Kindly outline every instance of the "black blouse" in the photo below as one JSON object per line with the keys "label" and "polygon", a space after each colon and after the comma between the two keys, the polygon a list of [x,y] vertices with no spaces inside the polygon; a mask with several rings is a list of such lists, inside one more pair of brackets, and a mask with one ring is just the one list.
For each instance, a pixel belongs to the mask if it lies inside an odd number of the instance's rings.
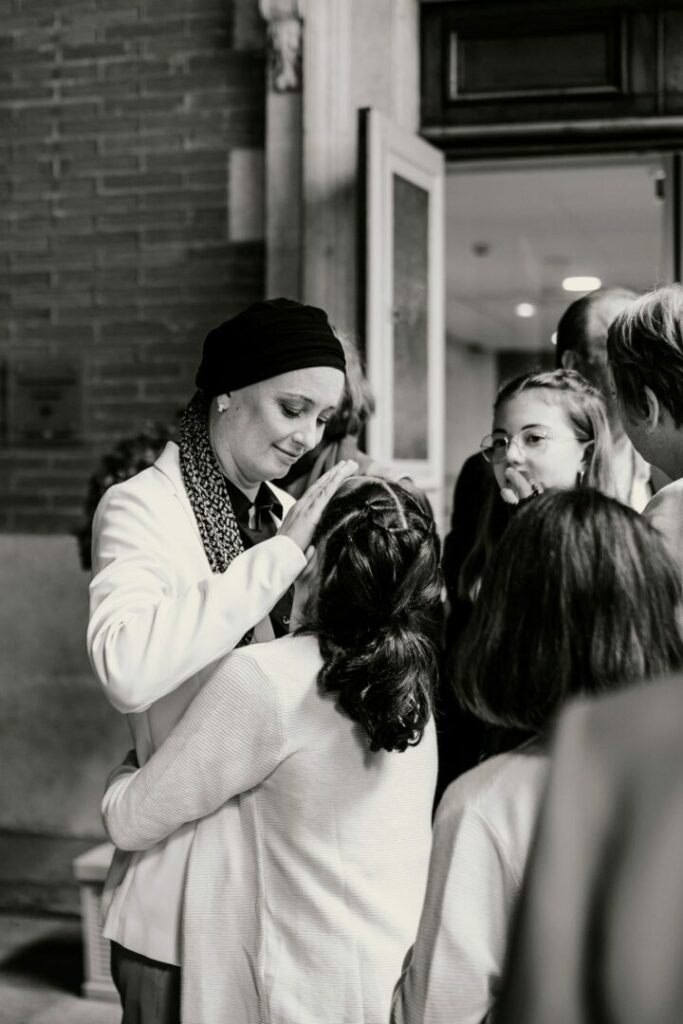
{"label": "black blouse", "polygon": [[[227,487],[237,522],[244,548],[247,549],[276,535],[278,527],[273,516],[281,520],[283,513],[282,506],[277,497],[266,483],[262,483],[253,502],[234,484],[226,479]],[[275,636],[279,637],[288,634],[294,591],[294,587],[290,586],[270,612],[270,620]]]}

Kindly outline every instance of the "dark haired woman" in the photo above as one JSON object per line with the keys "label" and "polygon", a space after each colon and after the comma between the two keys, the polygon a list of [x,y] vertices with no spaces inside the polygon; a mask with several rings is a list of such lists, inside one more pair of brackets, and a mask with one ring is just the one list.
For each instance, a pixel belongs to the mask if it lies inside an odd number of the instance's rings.
{"label": "dark haired woman", "polygon": [[491,758],[460,777],[447,789],[437,812],[427,894],[417,937],[395,994],[392,1020],[397,1024],[481,1024],[493,1007],[503,962],[508,925],[522,877],[548,768],[547,737],[565,700],[575,695],[610,691],[682,665],[683,651],[676,615],[681,596],[680,581],[657,533],[634,511],[590,488],[550,492],[523,507],[509,525],[484,576],[470,623],[464,635],[458,665],[459,696],[464,706],[490,724],[523,731],[529,738],[522,746]]}
{"label": "dark haired woman", "polygon": [[293,613],[296,635],[238,650],[221,662],[162,747],[140,771],[125,772],[111,782],[102,807],[112,841],[127,849],[145,849],[200,816],[188,866],[183,913],[182,1019],[207,1024],[278,1022],[282,1024],[385,1024],[401,959],[415,933],[425,886],[431,836],[431,810],[436,772],[436,747],[431,712],[431,687],[438,664],[432,619],[440,601],[438,542],[433,521],[402,486],[374,478],[354,478],[343,485],[323,513],[314,538],[315,554],[297,582]]}

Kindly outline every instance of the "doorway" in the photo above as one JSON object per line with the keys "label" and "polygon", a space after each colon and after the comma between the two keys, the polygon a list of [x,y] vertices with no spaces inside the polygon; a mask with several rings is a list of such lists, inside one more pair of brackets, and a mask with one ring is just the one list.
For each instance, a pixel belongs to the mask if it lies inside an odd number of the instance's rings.
{"label": "doorway", "polygon": [[500,381],[531,368],[554,368],[554,332],[558,319],[570,302],[598,285],[627,287],[639,292],[674,279],[674,157],[659,153],[582,158],[542,159],[475,164],[449,163],[445,189],[446,246],[445,318],[446,340],[445,490],[449,503],[460,467],[490,429],[492,403]]}

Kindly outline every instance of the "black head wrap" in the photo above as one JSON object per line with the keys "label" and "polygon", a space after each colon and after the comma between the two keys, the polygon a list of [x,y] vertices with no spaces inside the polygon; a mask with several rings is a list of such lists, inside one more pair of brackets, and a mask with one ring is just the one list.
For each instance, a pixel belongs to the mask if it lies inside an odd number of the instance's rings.
{"label": "black head wrap", "polygon": [[196,377],[196,386],[210,397],[235,390],[289,371],[308,367],[329,366],[345,372],[345,359],[342,345],[334,333],[323,310],[284,298],[278,298],[257,303],[210,331],[205,340],[202,358]]}

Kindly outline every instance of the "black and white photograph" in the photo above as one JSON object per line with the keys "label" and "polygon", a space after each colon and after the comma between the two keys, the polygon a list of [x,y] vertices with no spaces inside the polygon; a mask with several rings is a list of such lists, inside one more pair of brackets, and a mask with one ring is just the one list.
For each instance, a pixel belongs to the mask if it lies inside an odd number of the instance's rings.
{"label": "black and white photograph", "polygon": [[683,1024],[683,0],[0,0],[0,944],[0,1024]]}

